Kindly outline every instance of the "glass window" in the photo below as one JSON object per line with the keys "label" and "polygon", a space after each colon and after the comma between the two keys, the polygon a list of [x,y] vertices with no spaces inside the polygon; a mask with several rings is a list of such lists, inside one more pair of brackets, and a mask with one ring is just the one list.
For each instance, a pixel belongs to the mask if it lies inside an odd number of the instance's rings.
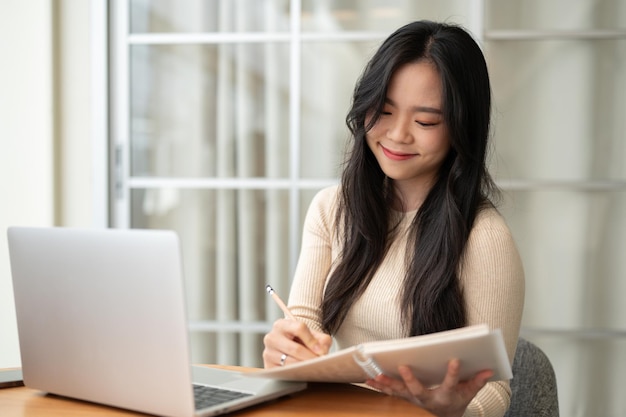
{"label": "glass window", "polygon": [[472,7],[470,2],[462,0],[441,0],[437,1],[419,0],[343,0],[336,1],[321,0],[302,0],[302,31],[331,33],[346,31],[376,31],[391,32],[411,20],[426,19],[443,21],[448,20],[463,24],[467,24]]}
{"label": "glass window", "polygon": [[[181,241],[189,318],[192,322],[215,321],[225,327],[222,333],[239,346],[239,331],[228,329],[239,323],[259,327],[259,323],[271,322],[282,314],[275,304],[271,303],[266,294],[265,286],[269,281],[277,291],[286,297],[288,293],[289,271],[289,231],[285,216],[289,211],[289,192],[282,190],[244,190],[240,189],[190,190],[172,188],[134,189],[131,194],[131,223],[134,228],[165,229],[176,231]],[[261,358],[261,344],[242,343],[240,348],[218,349],[213,357],[222,359],[221,363],[246,363],[258,366]],[[216,345],[210,345],[193,351],[194,356],[207,357]],[[243,333],[251,333],[244,325]],[[269,325],[264,326],[265,331],[269,330]]]}
{"label": "glass window", "polygon": [[550,30],[577,31],[598,29],[609,30],[626,29],[626,4],[621,0],[577,0],[573,2],[569,0],[552,0],[548,1],[540,0],[486,0],[485,13],[485,25],[488,30]]}
{"label": "glass window", "polygon": [[[623,328],[626,309],[619,299],[626,290],[626,281],[615,278],[626,276],[626,264],[622,261],[620,253],[626,245],[626,220],[622,213],[626,213],[626,191],[602,191],[564,190],[550,188],[524,191],[510,191],[505,193],[506,198],[501,208],[510,226],[523,259],[526,276],[526,297],[529,303],[524,315],[524,325],[533,328],[572,329],[581,328]],[[553,308],[555,301],[559,308]]]}
{"label": "glass window", "polygon": [[131,124],[131,174],[135,176],[284,177],[288,176],[288,160],[271,157],[288,151],[289,114],[289,72],[283,70],[289,66],[288,45],[279,43],[254,44],[196,45],[135,45],[130,48]]}
{"label": "glass window", "polygon": [[[302,43],[302,78],[301,115],[301,157],[300,172],[303,177],[314,178],[337,178],[349,135],[345,120],[350,107],[354,86],[366,62],[379,42],[309,42]],[[317,158],[310,158],[315,154]]]}
{"label": "glass window", "polygon": [[289,30],[289,0],[129,0],[130,26],[131,33],[191,33],[205,32],[209,33],[230,32],[283,32]]}
{"label": "glass window", "polygon": [[625,341],[626,313],[621,297],[626,291],[624,253],[626,229],[626,91],[626,2],[619,0],[487,0],[483,1],[449,0],[131,0],[112,3],[111,141],[115,150],[112,226],[173,229],[179,233],[183,245],[193,361],[261,367],[262,336],[282,314],[263,290],[268,281],[286,299],[300,247],[301,229],[310,201],[320,188],[337,183],[349,134],[345,122],[355,84],[370,56],[387,34],[412,20],[427,19],[459,23],[471,30],[484,49],[491,76],[493,96],[493,151],[489,167],[504,190],[502,211],[517,241],[526,272],[526,295],[522,334],[546,349],[556,368],[562,415],[623,409],[623,401],[597,389],[594,380],[608,380],[623,387],[624,356],[618,353]]}
{"label": "glass window", "polygon": [[513,41],[487,42],[487,51],[494,95],[494,137],[497,157],[493,159],[494,169],[500,179],[589,181],[588,180],[626,180],[624,132],[626,127],[622,114],[626,114],[626,40],[546,40],[542,41]]}

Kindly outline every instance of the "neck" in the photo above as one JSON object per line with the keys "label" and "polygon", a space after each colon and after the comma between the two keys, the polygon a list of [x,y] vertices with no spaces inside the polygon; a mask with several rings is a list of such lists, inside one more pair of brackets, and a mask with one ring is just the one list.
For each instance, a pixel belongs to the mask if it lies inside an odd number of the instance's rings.
{"label": "neck", "polygon": [[418,210],[421,206],[426,198],[432,187],[432,184],[423,182],[418,183],[412,182],[394,181],[392,182],[395,194],[394,209],[398,211],[409,212]]}

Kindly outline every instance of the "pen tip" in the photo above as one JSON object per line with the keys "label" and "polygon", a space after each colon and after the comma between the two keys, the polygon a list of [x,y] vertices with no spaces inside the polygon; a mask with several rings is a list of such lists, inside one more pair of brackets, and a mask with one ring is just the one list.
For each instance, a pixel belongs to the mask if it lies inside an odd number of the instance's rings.
{"label": "pen tip", "polygon": [[273,288],[268,284],[267,286],[266,284],[266,291],[270,294],[274,293],[273,292]]}

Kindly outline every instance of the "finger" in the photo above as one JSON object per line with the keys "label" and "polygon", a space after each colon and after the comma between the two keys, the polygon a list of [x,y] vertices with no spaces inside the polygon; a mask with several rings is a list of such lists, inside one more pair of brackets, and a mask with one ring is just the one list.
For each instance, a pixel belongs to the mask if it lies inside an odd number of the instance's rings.
{"label": "finger", "polygon": [[318,344],[317,338],[313,334],[311,330],[307,327],[305,323],[288,319],[279,319],[274,324],[272,331],[266,335],[266,346],[287,354],[294,359],[299,360],[311,359],[327,352],[327,348]]}
{"label": "finger", "polygon": [[[265,369],[277,366],[283,366],[289,363],[294,363],[299,361],[317,357],[317,356],[301,345],[291,340],[287,340],[286,342],[280,344],[281,347],[269,347],[271,343],[266,346],[263,352],[263,360]],[[298,352],[295,354],[289,353],[291,352]]]}
{"label": "finger", "polygon": [[289,355],[285,354],[280,351],[276,350],[271,351],[267,350],[268,351],[264,351],[264,364],[266,368],[268,368],[287,365],[285,364],[289,363],[293,363],[298,361],[292,358],[290,359]]}
{"label": "finger", "polygon": [[276,354],[280,355],[280,352],[277,347],[278,342],[276,340],[278,337],[273,330],[265,335],[263,339],[264,345],[264,349],[262,355],[264,366],[266,368],[270,368],[278,365],[276,358]]}
{"label": "finger", "polygon": [[460,367],[460,359],[453,359],[448,362],[447,372],[441,385],[442,388],[446,389],[451,390],[459,383]]}
{"label": "finger", "polygon": [[283,318],[275,323],[271,331],[265,335],[263,340],[264,344],[263,357],[264,367],[269,368],[280,365],[280,358],[285,353],[293,359],[289,362],[317,357],[315,353],[308,351],[308,349],[294,340],[294,336],[286,329],[284,324],[279,321],[286,321]]}
{"label": "finger", "polygon": [[284,366],[288,364],[289,356],[289,355],[283,353],[277,352],[279,353],[279,357],[277,361],[278,365],[280,366]]}
{"label": "finger", "polygon": [[423,395],[426,389],[420,381],[416,378],[414,374],[408,366],[399,366],[398,370],[403,380],[406,387],[412,396],[418,398]]}
{"label": "finger", "polygon": [[367,385],[379,391],[391,396],[394,395],[394,391],[392,389],[388,384],[382,383],[377,380],[378,378],[374,379],[370,379],[365,381]]}
{"label": "finger", "polygon": [[[384,393],[391,396],[395,396],[403,398],[408,401],[424,408],[424,398],[417,396],[410,390],[408,385],[402,380],[398,380],[384,375],[380,375],[375,378],[366,381],[367,385]],[[404,367],[411,375],[413,379],[418,385],[414,386],[415,391],[416,393],[423,389],[423,387],[419,381],[413,377],[410,368]]]}
{"label": "finger", "polygon": [[393,391],[396,395],[403,396],[409,392],[403,380],[393,378],[383,374],[381,374],[374,378],[374,380],[383,386],[387,387]]}
{"label": "finger", "polygon": [[320,349],[318,353],[321,355],[323,355],[328,353],[330,349],[332,344],[332,340],[331,336],[325,333],[319,332],[312,330],[311,331],[312,333],[317,340],[318,346],[319,344]]}
{"label": "finger", "polygon": [[270,368],[276,366],[276,363],[273,357],[273,350],[268,348],[267,344],[263,351],[262,355],[264,368]]}
{"label": "finger", "polygon": [[476,391],[480,390],[481,389],[486,385],[489,380],[494,374],[494,372],[490,370],[486,370],[480,372],[476,374],[472,380],[469,382],[474,386]]}
{"label": "finger", "polygon": [[280,359],[283,354],[287,355],[291,359],[290,362],[306,360],[318,357],[317,355],[309,350],[301,344],[289,338],[282,336],[277,336],[274,334],[268,334],[265,338],[266,346],[264,350],[263,355],[265,365],[276,366],[280,365]]}
{"label": "finger", "polygon": [[[310,330],[304,322],[292,320],[285,320],[280,324],[287,333],[291,335],[291,339],[305,347],[316,356],[320,356],[326,354],[330,345],[330,336]],[[289,352],[297,357],[304,352]]]}

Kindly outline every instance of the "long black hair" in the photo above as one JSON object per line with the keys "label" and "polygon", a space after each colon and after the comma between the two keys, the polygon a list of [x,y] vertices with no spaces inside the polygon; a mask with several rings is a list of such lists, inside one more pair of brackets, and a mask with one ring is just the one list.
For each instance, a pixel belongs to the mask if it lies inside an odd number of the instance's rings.
{"label": "long black hair", "polygon": [[361,296],[386,254],[394,231],[391,205],[394,198],[393,181],[386,177],[366,142],[366,133],[378,120],[383,108],[390,79],[401,66],[423,60],[433,63],[441,77],[443,117],[448,131],[451,148],[440,169],[437,179],[415,217],[411,229],[408,268],[401,300],[402,319],[411,336],[465,326],[467,321],[464,300],[458,277],[458,270],[469,234],[478,211],[497,194],[497,189],[486,167],[491,111],[491,91],[486,63],[480,47],[461,26],[427,21],[417,21],[403,26],[388,37],[367,64],[355,88],[351,108],[345,120],[354,140],[346,159],[342,176],[337,221],[343,232],[343,250],[326,288],[322,304],[322,323],[324,330],[331,334],[337,331],[354,302]]}

